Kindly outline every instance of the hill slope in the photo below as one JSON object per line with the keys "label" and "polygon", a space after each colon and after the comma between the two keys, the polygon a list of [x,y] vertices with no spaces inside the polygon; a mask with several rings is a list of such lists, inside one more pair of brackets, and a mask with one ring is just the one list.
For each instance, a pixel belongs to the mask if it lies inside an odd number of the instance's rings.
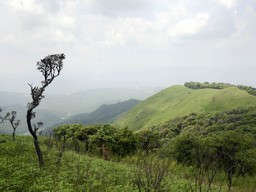
{"label": "hill slope", "polygon": [[137,130],[155,125],[161,124],[175,117],[183,116],[193,112],[199,113],[210,112],[218,112],[241,106],[252,106],[256,105],[256,97],[248,94],[247,92],[239,89],[235,87],[231,87],[219,90],[220,89],[201,89],[195,90],[187,88],[183,86],[172,86],[152,96],[130,110],[116,121],[114,124],[121,127],[129,126],[129,128],[133,130]]}
{"label": "hill slope", "polygon": [[54,125],[53,127],[66,124],[75,124],[77,123],[85,125],[93,124],[98,123],[111,123],[117,119],[122,113],[126,112],[133,107],[140,103],[140,101],[135,99],[131,99],[126,101],[108,105],[105,104],[100,106],[100,107],[91,113],[84,113],[76,115],[60,122]]}

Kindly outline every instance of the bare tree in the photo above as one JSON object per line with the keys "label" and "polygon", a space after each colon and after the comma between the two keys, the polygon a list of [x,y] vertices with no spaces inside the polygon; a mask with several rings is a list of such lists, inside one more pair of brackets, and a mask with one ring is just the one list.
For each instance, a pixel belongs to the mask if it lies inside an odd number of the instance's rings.
{"label": "bare tree", "polygon": [[13,135],[12,133],[13,141],[15,141],[15,133],[17,128],[20,124],[20,120],[16,120],[17,111],[16,113],[16,111],[12,111],[10,114],[9,111],[6,115],[6,119],[8,119],[13,129]]}
{"label": "bare tree", "polygon": [[40,167],[44,166],[44,162],[43,157],[38,140],[37,133],[37,131],[42,124],[40,122],[36,125],[38,126],[32,126],[31,119],[35,117],[35,112],[32,111],[39,105],[41,101],[44,97],[43,93],[48,85],[51,84],[54,79],[58,76],[59,76],[61,71],[63,67],[63,59],[65,59],[65,55],[63,54],[53,54],[55,55],[50,55],[41,60],[41,61],[37,62],[37,68],[42,74],[44,78],[42,82],[40,83],[42,83],[41,87],[37,87],[30,84],[29,85],[31,89],[32,102],[28,103],[27,118],[27,123],[29,132],[30,132],[34,139],[34,143],[36,152],[38,157],[39,165]]}

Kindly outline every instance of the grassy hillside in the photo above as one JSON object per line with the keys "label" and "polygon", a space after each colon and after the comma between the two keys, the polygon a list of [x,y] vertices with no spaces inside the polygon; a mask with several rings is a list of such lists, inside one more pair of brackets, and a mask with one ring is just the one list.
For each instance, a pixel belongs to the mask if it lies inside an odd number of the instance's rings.
{"label": "grassy hillside", "polygon": [[210,112],[218,112],[242,106],[252,106],[256,105],[256,97],[249,94],[245,91],[241,90],[236,87],[231,87],[223,89],[200,89],[196,90],[187,88],[183,86],[173,86],[156,94],[142,102],[130,110],[116,121],[115,125],[122,127],[129,126],[129,128],[133,130],[137,130],[155,125],[161,124],[173,118],[186,115],[193,112],[199,113]]}
{"label": "grassy hillside", "polygon": [[[177,192],[190,191],[210,191],[215,192],[228,191],[227,172],[231,168],[236,171],[232,173],[232,192],[239,192],[243,191],[254,192],[256,187],[256,177],[255,173],[256,167],[255,151],[256,119],[256,107],[238,108],[216,114],[192,114],[172,120],[161,126],[135,132],[125,129],[123,130],[106,125],[93,126],[71,125],[56,133],[54,137],[39,137],[41,147],[46,165],[39,169],[33,143],[32,137],[26,136],[17,136],[16,141],[12,141],[11,135],[0,135],[0,191],[109,191],[113,192],[148,191],[173,191]],[[126,153],[131,143],[135,143],[137,151],[124,156],[116,155],[121,151]],[[107,160],[102,153],[102,149],[109,154]],[[90,147],[86,148],[86,141]],[[92,130],[97,127],[96,133]]]}
{"label": "grassy hillside", "polygon": [[126,191],[132,191],[132,185],[128,182],[130,170],[129,167],[118,163],[109,162],[98,158],[93,158],[83,155],[79,155],[74,152],[69,151],[65,152],[62,160],[62,164],[57,167],[56,162],[58,151],[55,149],[49,149],[45,146],[42,148],[46,163],[45,169],[40,169],[37,164],[37,160],[35,154],[31,137],[27,137],[17,136],[17,142],[12,142],[11,137],[0,135],[0,191],[57,191]]}
{"label": "grassy hillside", "polygon": [[[62,157],[60,164],[55,163],[58,157],[59,151],[56,147],[50,148],[42,143],[47,143],[47,139],[42,139],[41,145],[46,164],[43,168],[39,169],[33,146],[33,142],[31,137],[17,136],[16,142],[12,142],[10,135],[0,135],[0,191],[6,192],[13,191],[35,191],[39,192],[50,191],[57,192],[61,191],[68,192],[87,191],[96,192],[100,191],[105,192],[127,192],[150,191],[173,191],[182,192],[186,190],[187,180],[181,177],[184,170],[180,171],[180,165],[175,168],[175,164],[150,155],[129,157],[122,162],[108,161],[102,159],[94,156],[93,157],[80,153],[80,154],[73,151],[65,151]],[[145,187],[148,186],[152,187],[159,176],[159,172],[164,168],[165,173],[158,187],[162,190],[155,190]],[[153,177],[149,179],[149,173]],[[139,183],[140,187],[137,186]]]}

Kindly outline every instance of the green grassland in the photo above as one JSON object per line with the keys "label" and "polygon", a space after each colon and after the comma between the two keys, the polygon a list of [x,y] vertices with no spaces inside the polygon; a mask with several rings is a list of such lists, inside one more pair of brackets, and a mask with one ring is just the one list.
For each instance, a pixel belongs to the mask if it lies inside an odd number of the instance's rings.
{"label": "green grassland", "polygon": [[196,90],[187,88],[183,86],[173,86],[156,94],[142,102],[130,110],[118,119],[114,124],[120,127],[124,127],[128,126],[132,130],[137,130],[155,125],[161,124],[171,119],[189,114],[193,112],[198,113],[218,112],[238,107],[245,106],[252,106],[256,105],[256,97],[247,93],[246,91],[241,90],[236,87],[230,87],[222,89],[198,89]]}
{"label": "green grassland", "polygon": [[[38,191],[36,192],[50,191],[57,192],[62,191],[66,192],[77,191],[96,192],[100,191],[104,192],[159,191],[172,191],[176,192],[191,191],[195,191],[194,182],[194,171],[192,167],[188,167],[178,164],[171,160],[167,160],[157,155],[149,154],[137,154],[133,156],[128,156],[119,161],[108,161],[104,160],[99,157],[81,153],[70,150],[65,151],[62,158],[61,164],[56,164],[58,153],[58,146],[51,148],[47,145],[48,138],[41,137],[41,144],[46,163],[44,167],[39,168],[31,137],[27,136],[18,136],[15,142],[12,141],[11,136],[7,135],[0,135],[0,191],[6,192],[25,191]],[[254,191],[255,187],[255,177],[237,177],[234,178],[232,191],[236,192],[243,191]],[[226,187],[223,183],[223,176],[221,173],[211,186],[211,191],[227,191]],[[164,176],[161,181],[158,189],[154,189],[156,182],[164,169]],[[204,186],[206,191],[207,185]],[[137,186],[140,182],[140,187]]]}
{"label": "green grassland", "polygon": [[[87,154],[83,154],[72,151],[65,151],[60,165],[56,164],[57,157],[59,152],[57,147],[53,148],[48,148],[43,142],[48,140],[41,137],[41,143],[46,163],[43,168],[39,168],[31,138],[27,136],[18,136],[16,142],[12,141],[10,136],[0,135],[0,191],[12,192],[19,191],[33,191],[42,192],[40,191],[67,192],[85,191],[92,192],[123,192],[140,191],[136,185],[140,181],[144,180],[142,188],[146,192],[146,180],[150,182],[154,184],[159,170],[164,166],[165,170],[165,176],[161,183],[161,188],[165,191],[172,191],[183,192],[187,187],[188,183],[187,179],[183,178],[183,168],[167,161],[163,163],[162,159],[158,158],[153,155],[128,157],[124,158],[122,162],[118,161],[107,161],[95,156],[91,156]],[[153,177],[149,180],[147,180],[149,175]],[[156,191],[149,188],[150,191]]]}
{"label": "green grassland", "polygon": [[35,152],[33,146],[33,142],[30,137],[18,136],[16,142],[13,142],[9,136],[1,135],[0,140],[5,142],[0,144],[0,191],[78,191],[133,191],[132,185],[127,182],[129,178],[130,169],[128,166],[117,163],[106,161],[96,157],[91,157],[70,151],[66,151],[63,156],[61,165],[56,165],[58,150],[57,148],[51,149],[42,144],[44,157],[45,157],[46,164],[43,168],[39,168]]}

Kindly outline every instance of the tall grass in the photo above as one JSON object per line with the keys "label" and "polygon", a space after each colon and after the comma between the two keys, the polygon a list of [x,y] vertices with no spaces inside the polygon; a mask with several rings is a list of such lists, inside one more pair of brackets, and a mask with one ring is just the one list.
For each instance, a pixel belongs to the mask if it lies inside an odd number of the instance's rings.
{"label": "tall grass", "polygon": [[[0,191],[27,191],[25,192],[34,191],[68,191],[109,192],[156,191],[172,191],[176,192],[191,191],[196,191],[195,188],[190,188],[194,178],[194,174],[189,167],[178,165],[174,162],[166,159],[160,156],[149,154],[143,156],[138,155],[127,157],[118,162],[107,161],[96,157],[91,157],[83,154],[79,154],[73,151],[64,151],[60,164],[55,164],[60,151],[55,147],[50,148],[42,143],[42,149],[45,159],[46,164],[43,168],[39,168],[31,137],[21,136],[17,136],[17,140],[13,142],[10,136],[0,135]],[[240,177],[234,179],[234,184],[233,191],[244,191],[253,192],[256,188],[256,177]],[[222,183],[221,178],[218,178],[211,191],[226,191],[225,187],[219,187]]]}

